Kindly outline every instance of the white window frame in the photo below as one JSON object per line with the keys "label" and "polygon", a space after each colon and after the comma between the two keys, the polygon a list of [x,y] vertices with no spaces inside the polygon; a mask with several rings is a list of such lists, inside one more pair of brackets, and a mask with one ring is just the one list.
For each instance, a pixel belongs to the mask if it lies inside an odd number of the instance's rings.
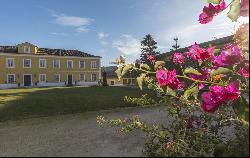
{"label": "white window frame", "polygon": [[[7,74],[7,84],[15,84],[16,80],[15,74]],[[12,83],[9,82],[9,76],[12,75],[14,76],[14,82]]]}
{"label": "white window frame", "polygon": [[[30,52],[30,47],[28,46],[24,46],[24,53],[25,53],[29,54]],[[26,48],[28,48],[28,51],[26,51]]]}
{"label": "white window frame", "polygon": [[[61,83],[60,82],[61,79],[60,74],[54,74],[53,81],[53,82],[57,83]],[[59,80],[57,81],[55,81],[55,75],[58,75],[59,76]]]}
{"label": "white window frame", "polygon": [[[91,69],[97,69],[97,62],[95,61],[91,61]],[[95,67],[93,67],[93,63],[95,63]]]}
{"label": "white window frame", "polygon": [[[46,83],[46,74],[39,74],[39,83]],[[41,81],[41,77],[42,75],[45,76],[45,81]]]}
{"label": "white window frame", "polygon": [[[39,59],[39,68],[46,68],[47,67],[46,63],[46,59]],[[43,61],[44,61],[44,67],[41,67],[41,66],[40,62]]]}
{"label": "white window frame", "polygon": [[[79,73],[79,81],[81,82],[85,82],[86,78],[85,80],[85,74],[81,73],[80,75]],[[83,75],[84,80],[81,80],[81,75]]]}
{"label": "white window frame", "polygon": [[[91,74],[91,81],[94,82],[98,81],[97,80],[97,74]],[[94,81],[93,79],[93,75],[96,75],[96,80]]]}
{"label": "white window frame", "polygon": [[[6,68],[15,68],[15,62],[14,58],[6,58]],[[13,60],[13,65],[14,66],[10,67],[8,62],[9,60]]]}
{"label": "white window frame", "polygon": [[[59,70],[60,66],[60,59],[53,59],[53,68],[58,68]],[[55,61],[58,61],[58,67],[55,67]]]}
{"label": "white window frame", "polygon": [[[69,69],[73,69],[73,60],[67,60],[67,67]],[[71,66],[70,68],[68,63],[71,62],[72,64],[72,68]]]}
{"label": "white window frame", "polygon": [[[80,60],[79,63],[79,68],[81,69],[85,69],[85,62],[84,60]],[[84,63],[82,68],[81,66],[81,62],[83,62]]]}
{"label": "white window frame", "polygon": [[[23,68],[31,68],[31,59],[23,59]],[[30,62],[30,66],[29,67],[25,67],[25,60],[29,60]]]}

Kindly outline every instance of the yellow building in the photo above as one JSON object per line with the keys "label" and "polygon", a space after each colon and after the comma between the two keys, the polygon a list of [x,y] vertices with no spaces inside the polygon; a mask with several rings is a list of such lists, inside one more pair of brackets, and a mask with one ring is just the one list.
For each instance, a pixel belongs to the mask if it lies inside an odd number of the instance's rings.
{"label": "yellow building", "polygon": [[89,54],[76,50],[51,49],[45,48],[39,48],[36,46],[27,42],[25,43],[19,44],[16,46],[0,46],[0,88],[32,87],[52,86],[93,85],[97,85],[101,77],[101,70],[100,61],[101,57]]}

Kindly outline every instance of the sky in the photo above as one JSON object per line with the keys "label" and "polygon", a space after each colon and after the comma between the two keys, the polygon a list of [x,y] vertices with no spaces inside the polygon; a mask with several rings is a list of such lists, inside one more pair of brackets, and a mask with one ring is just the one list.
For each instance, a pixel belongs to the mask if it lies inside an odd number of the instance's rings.
{"label": "sky", "polygon": [[70,49],[78,50],[102,57],[102,66],[109,66],[111,61],[113,61],[121,55],[125,55],[127,62],[132,62],[139,58],[140,52],[140,42],[146,34],[151,34],[158,43],[158,50],[162,53],[168,52],[174,43],[173,38],[177,36],[181,47],[188,46],[196,42],[199,43],[230,35],[241,22],[248,22],[248,19],[241,18],[238,23],[233,23],[226,16],[227,10],[220,15],[216,16],[212,22],[206,25],[199,24],[198,17],[201,12],[202,8],[206,5],[205,0],[1,0],[0,19],[0,45],[15,45],[24,42],[29,42],[36,45],[41,48],[47,48]]}

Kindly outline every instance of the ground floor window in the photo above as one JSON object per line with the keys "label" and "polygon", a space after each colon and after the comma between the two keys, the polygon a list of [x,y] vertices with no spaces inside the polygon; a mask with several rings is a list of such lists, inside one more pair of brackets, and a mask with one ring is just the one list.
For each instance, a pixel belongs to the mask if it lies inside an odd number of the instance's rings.
{"label": "ground floor window", "polygon": [[84,80],[85,82],[85,75],[84,74],[80,74],[79,76],[79,80],[83,82]]}
{"label": "ground floor window", "polygon": [[15,75],[13,74],[8,74],[7,77],[7,83],[10,84],[11,84],[15,83]]}
{"label": "ground floor window", "polygon": [[111,85],[115,85],[115,81],[111,81]]}
{"label": "ground floor window", "polygon": [[60,82],[60,74],[55,74],[54,77],[54,82]]}
{"label": "ground floor window", "polygon": [[92,74],[91,76],[91,80],[94,82],[97,81],[97,75],[96,74]]}
{"label": "ground floor window", "polygon": [[39,82],[46,82],[46,74],[40,74],[39,77]]}

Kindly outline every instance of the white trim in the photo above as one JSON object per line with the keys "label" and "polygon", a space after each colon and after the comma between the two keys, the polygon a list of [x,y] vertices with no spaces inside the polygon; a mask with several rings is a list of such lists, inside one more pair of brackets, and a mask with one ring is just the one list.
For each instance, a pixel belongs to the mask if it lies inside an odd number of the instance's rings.
{"label": "white trim", "polygon": [[[91,75],[91,80],[92,82],[97,82],[97,74],[93,73]],[[93,79],[93,75],[96,75],[96,80],[94,81]]]}
{"label": "white trim", "polygon": [[[91,69],[97,69],[97,62],[95,61],[91,61]],[[92,64],[95,63],[95,68],[92,67]]]}
{"label": "white trim", "polygon": [[71,75],[72,77],[72,84],[73,86],[74,82],[73,74],[69,73],[67,73],[67,86],[68,84],[68,76]]}
{"label": "white trim", "polygon": [[[15,58],[6,58],[6,68],[15,68]],[[9,61],[10,59],[13,60],[13,67],[9,67],[8,63],[8,59]]]}
{"label": "white trim", "polygon": [[[23,64],[23,68],[31,68],[32,67],[31,60],[32,59],[23,59]],[[29,60],[30,62],[30,66],[29,67],[25,67],[25,61],[24,63],[25,60]]]}
{"label": "white trim", "polygon": [[[26,46],[22,47],[24,48],[23,52],[27,54],[30,54],[31,53],[31,49],[30,46]],[[26,51],[26,48],[28,48],[28,51]]]}
{"label": "white trim", "polygon": [[0,84],[0,89],[7,89],[14,88],[18,88],[18,84]]}
{"label": "white trim", "polygon": [[[23,74],[23,87],[32,87],[33,86],[32,77],[33,77],[32,74]],[[24,76],[27,76],[25,75],[30,76],[31,76],[31,85],[29,86],[24,86]]]}
{"label": "white trim", "polygon": [[[46,83],[47,79],[47,78],[46,74],[39,74],[39,83]],[[40,76],[41,76],[44,75],[45,77],[45,81],[41,81],[40,78],[41,80]]]}
{"label": "white trim", "polygon": [[18,54],[8,53],[4,53],[0,52],[0,56],[18,56],[31,57],[31,56],[40,58],[42,57],[51,58],[49,57],[54,58],[62,58],[75,59],[73,58],[82,59],[99,59],[102,57],[85,57],[69,56],[61,56],[49,55],[45,55],[31,54],[27,55],[29,54]]}
{"label": "white trim", "polygon": [[[85,60],[79,60],[79,67],[80,69],[85,69],[85,65],[86,65],[85,62],[86,63]],[[81,61],[83,61],[84,62],[84,67],[82,68],[81,67],[81,63],[80,65]]]}
{"label": "white trim", "polygon": [[[61,65],[60,63],[61,63],[60,59],[53,59],[53,68],[56,69],[60,69]],[[59,62],[59,67],[55,67],[54,64],[55,64],[55,60],[58,60]]]}
{"label": "white trim", "polygon": [[[79,82],[85,82],[86,81],[85,74],[84,73],[80,73],[79,76]],[[81,75],[85,76],[84,77],[84,80],[81,80]]]}
{"label": "white trim", "polygon": [[[54,73],[53,79],[53,83],[60,83],[61,81],[61,76],[60,78],[61,75],[57,73],[55,74]],[[59,75],[59,79],[58,82],[54,81],[55,77],[56,76],[54,75]]]}
{"label": "white trim", "polygon": [[[73,65],[74,65],[73,60],[67,60],[67,64],[66,62],[67,66],[67,69],[73,69],[74,66]],[[72,64],[72,67],[69,67],[68,62],[71,62]]]}
{"label": "white trim", "polygon": [[[46,59],[39,59],[39,68],[45,69],[47,67],[47,63]],[[40,66],[40,61],[45,61],[45,65],[44,63],[45,67],[40,67],[41,65]]]}
{"label": "white trim", "polygon": [[[9,84],[15,84],[16,83],[16,79],[15,74],[7,74],[6,78],[7,77],[6,83]],[[14,77],[14,83],[9,83],[9,75],[13,75]]]}

